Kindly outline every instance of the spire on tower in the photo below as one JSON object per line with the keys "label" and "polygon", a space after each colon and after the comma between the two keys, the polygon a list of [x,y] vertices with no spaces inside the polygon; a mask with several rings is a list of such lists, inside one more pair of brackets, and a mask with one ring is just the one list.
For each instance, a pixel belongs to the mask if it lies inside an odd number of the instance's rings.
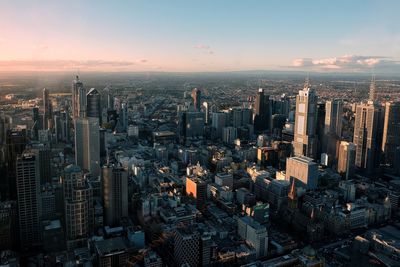
{"label": "spire on tower", "polygon": [[296,197],[296,192],[295,183],[295,179],[293,178],[291,187],[290,191],[288,195],[289,199],[294,200]]}
{"label": "spire on tower", "polygon": [[305,89],[306,89],[310,88],[310,84],[309,73],[307,73],[307,75],[305,79],[304,88]]}

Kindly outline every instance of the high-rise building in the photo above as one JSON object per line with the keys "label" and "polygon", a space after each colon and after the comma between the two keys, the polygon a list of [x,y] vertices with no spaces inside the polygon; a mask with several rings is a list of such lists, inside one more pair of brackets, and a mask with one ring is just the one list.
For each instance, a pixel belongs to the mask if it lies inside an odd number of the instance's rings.
{"label": "high-rise building", "polygon": [[38,107],[34,107],[32,110],[32,120],[33,122],[32,131],[31,135],[33,140],[37,140],[38,138],[38,130],[41,129],[41,121],[39,113],[39,109]]}
{"label": "high-rise building", "polygon": [[195,88],[192,91],[191,95],[193,102],[194,111],[199,112],[200,112],[201,108],[201,91],[199,89]]}
{"label": "high-rise building", "polygon": [[241,127],[243,124],[243,118],[242,109],[240,108],[231,108],[230,110],[231,126],[235,127],[236,128]]}
{"label": "high-rise building", "polygon": [[212,128],[214,133],[214,137],[217,139],[222,139],[223,133],[223,129],[227,124],[227,113],[221,112],[214,112],[216,113],[212,113]]}
{"label": "high-rise building", "polygon": [[91,88],[87,94],[86,95],[86,105],[87,103],[86,113],[87,117],[99,118],[97,119],[99,119],[100,126],[102,121],[101,102],[101,97],[99,93],[95,88]]}
{"label": "high-rise building", "polygon": [[237,128],[233,127],[224,127],[223,130],[223,142],[229,144],[233,144],[234,141],[237,137]]}
{"label": "high-rise building", "polygon": [[291,157],[287,159],[286,164],[286,175],[285,179],[289,181],[295,180],[298,185],[307,189],[313,189],[317,188],[318,184],[318,164],[314,163],[312,158],[302,156],[298,157]]}
{"label": "high-rise building", "polygon": [[75,248],[80,246],[85,243],[93,224],[93,191],[84,174],[80,167],[75,165],[69,165],[64,170],[62,178],[62,182],[64,195],[64,207],[67,242],[67,248]]}
{"label": "high-rise building", "polygon": [[200,254],[199,256],[200,251],[199,240],[200,235],[199,235],[198,231],[193,231],[189,228],[178,228],[175,233],[174,252],[174,257],[176,266],[200,266]]}
{"label": "high-rise building", "polygon": [[204,114],[201,112],[186,112],[186,130],[185,128],[186,133],[185,134],[186,138],[196,138],[201,137],[203,136],[204,126]]}
{"label": "high-rise building", "polygon": [[371,100],[367,102],[357,105],[355,118],[353,142],[356,146],[356,157],[355,162],[356,166],[370,174],[373,173],[380,163],[380,153],[382,144],[384,112],[383,107]]}
{"label": "high-rise building", "polygon": [[29,249],[41,245],[42,240],[41,229],[41,218],[40,184],[38,160],[34,153],[25,152],[16,159],[16,177],[17,187],[18,207],[19,221],[20,241],[22,249]]}
{"label": "high-rise building", "polygon": [[52,129],[53,125],[52,124],[52,106],[49,97],[49,90],[45,88],[43,90],[43,128],[44,130],[51,129]]}
{"label": "high-rise building", "polygon": [[42,185],[47,183],[51,183],[51,150],[44,148],[40,148],[36,149],[32,149],[31,152],[35,154],[38,165],[39,170],[40,184]]}
{"label": "high-rise building", "polygon": [[17,250],[18,238],[18,218],[17,201],[0,201],[0,250],[8,250],[10,249]]}
{"label": "high-rise building", "polygon": [[269,100],[269,95],[264,95],[264,90],[260,88],[257,93],[254,110],[254,130],[258,132],[263,131],[271,131],[272,127],[272,104],[270,98]]}
{"label": "high-rise building", "polygon": [[262,225],[256,221],[251,217],[246,216],[238,218],[238,233],[241,238],[245,239],[247,243],[255,249],[256,253],[256,258],[266,257],[268,252],[268,233],[266,227]]}
{"label": "high-rise building", "polygon": [[210,121],[210,104],[207,102],[203,102],[204,111],[205,115],[205,124],[208,125],[209,125]]}
{"label": "high-rise building", "polygon": [[382,147],[383,154],[384,158],[384,162],[392,169],[396,166],[396,154],[400,148],[400,102],[392,103],[388,102],[385,106],[385,113],[383,134]]}
{"label": "high-rise building", "polygon": [[124,169],[120,167],[108,166],[104,166],[102,169],[103,200],[105,220],[103,224],[110,226],[119,226],[122,218],[128,216],[128,182],[127,173]]}
{"label": "high-rise building", "polygon": [[295,156],[305,156],[310,157],[316,159],[317,140],[316,135],[317,104],[318,97],[313,89],[311,89],[310,85],[307,78],[303,90],[299,91],[299,93],[296,97],[296,107],[295,120],[294,139],[293,144]]}
{"label": "high-rise building", "polygon": [[60,113],[61,129],[61,139],[62,141],[67,143],[70,142],[70,119],[67,111],[64,111]]}
{"label": "high-rise building", "polygon": [[342,175],[346,180],[351,179],[354,174],[355,162],[356,146],[352,143],[344,141],[341,141],[339,148],[338,165],[337,169],[338,173]]}
{"label": "high-rise building", "polygon": [[75,118],[75,157],[76,165],[80,166],[82,169],[90,171],[94,177],[98,177],[100,174],[100,134],[99,129],[98,118],[86,117],[88,118]]}
{"label": "high-rise building", "polygon": [[193,176],[188,176],[186,179],[186,195],[193,197],[196,201],[196,206],[198,209],[202,208],[206,204],[207,194],[207,183],[201,179],[192,175]]}
{"label": "high-rise building", "polygon": [[76,76],[76,78],[72,83],[72,106],[73,118],[81,117],[85,117],[86,115],[86,91],[84,87],[82,82],[80,81],[78,76]]}
{"label": "high-rise building", "polygon": [[327,101],[325,104],[325,123],[324,127],[323,148],[323,152],[328,154],[329,163],[331,164],[337,161],[337,154],[338,146],[340,141],[342,128],[342,121],[343,105],[341,100],[335,100],[331,101]]}

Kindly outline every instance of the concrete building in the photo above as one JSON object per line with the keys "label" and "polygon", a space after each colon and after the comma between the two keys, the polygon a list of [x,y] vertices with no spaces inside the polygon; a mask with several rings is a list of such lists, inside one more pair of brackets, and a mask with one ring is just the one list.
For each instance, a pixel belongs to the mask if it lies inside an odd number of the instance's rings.
{"label": "concrete building", "polygon": [[329,165],[336,164],[338,157],[338,146],[340,141],[342,129],[343,102],[340,100],[335,100],[331,101],[327,101],[325,104],[325,120],[324,129],[323,146],[322,151],[328,154]]}
{"label": "concrete building", "polygon": [[364,171],[369,174],[373,173],[380,164],[380,153],[382,146],[383,125],[384,117],[384,112],[383,108],[373,101],[368,101],[368,103],[364,103],[357,105],[356,110],[353,142],[356,146],[355,166]]}
{"label": "concrete building", "polygon": [[259,258],[267,256],[268,252],[268,233],[266,227],[257,222],[251,217],[246,216],[238,218],[238,233],[241,238],[245,239],[248,244],[256,250],[256,257]]}
{"label": "concrete building", "polygon": [[383,133],[382,150],[384,158],[384,162],[390,167],[388,168],[394,169],[396,164],[395,163],[396,158],[400,145],[400,102],[392,103],[389,102],[385,104],[385,113]]}
{"label": "concrete building", "polygon": [[76,78],[72,83],[72,110],[73,118],[81,117],[82,118],[86,116],[86,91],[84,87],[83,88],[83,83],[80,81],[78,76],[76,76]]}
{"label": "concrete building", "polygon": [[119,226],[122,217],[128,217],[128,183],[127,172],[123,168],[110,166],[104,166],[102,169],[103,200],[105,220],[103,224],[110,226]]}
{"label": "concrete building", "polygon": [[337,169],[338,173],[342,175],[342,177],[346,179],[350,179],[353,177],[355,168],[355,166],[356,146],[352,143],[344,141],[341,141],[340,144],[339,148],[338,165]]}
{"label": "concrete building", "polygon": [[223,142],[229,144],[233,144],[234,141],[237,137],[237,128],[233,127],[224,127],[223,130]]}
{"label": "concrete building", "polygon": [[84,174],[80,167],[75,165],[69,165],[64,170],[62,178],[64,197],[64,207],[67,244],[68,249],[80,247],[86,243],[88,237],[93,224],[93,218],[94,214],[93,207],[93,191]]}
{"label": "concrete building", "polygon": [[99,241],[95,242],[94,246],[97,258],[97,266],[102,267],[114,267],[125,266],[128,264],[129,254],[130,251],[123,237],[117,237]]}
{"label": "concrete building", "polygon": [[255,102],[254,111],[254,129],[256,132],[267,131],[271,131],[272,127],[272,102],[269,98],[269,95],[264,95],[264,91],[261,87],[257,93]]}
{"label": "concrete building", "polygon": [[196,177],[192,176],[188,176],[186,179],[186,195],[193,197],[196,201],[196,207],[199,209],[203,207],[204,207],[207,197],[207,183],[201,179]]}
{"label": "concrete building", "polygon": [[175,233],[174,241],[174,259],[177,266],[200,266],[200,244],[199,240],[201,235],[196,231],[192,231],[192,229],[186,228],[178,228]]}
{"label": "concrete building", "polygon": [[100,140],[99,123],[98,118],[86,117],[88,118],[75,118],[75,163],[83,169],[90,171],[92,175],[96,177],[100,175]]}
{"label": "concrete building", "polygon": [[24,152],[21,156],[17,157],[16,164],[16,175],[17,191],[18,203],[19,225],[21,247],[24,249],[29,249],[41,245],[42,240],[41,229],[41,212],[40,189],[40,184],[38,160],[34,153]]}
{"label": "concrete building", "polygon": [[214,134],[215,139],[222,139],[223,133],[223,129],[227,124],[227,113],[221,112],[214,112],[216,113],[212,113],[212,127]]}
{"label": "concrete building", "polygon": [[313,189],[317,188],[318,184],[318,165],[314,162],[312,158],[303,156],[299,157],[291,157],[287,159],[286,166],[286,181],[292,181],[294,178],[296,183],[301,187],[305,187],[307,189]]}
{"label": "concrete building", "polygon": [[204,114],[201,112],[186,112],[186,121],[185,125],[186,129],[185,128],[186,133],[185,134],[186,138],[199,138],[203,136],[204,126]]}
{"label": "concrete building", "polygon": [[305,83],[303,90],[299,91],[299,93],[296,97],[296,111],[295,116],[294,139],[293,143],[294,153],[295,156],[306,156],[311,158],[316,159],[317,143],[316,131],[317,115],[317,102],[318,98],[314,90],[310,86],[308,79]]}

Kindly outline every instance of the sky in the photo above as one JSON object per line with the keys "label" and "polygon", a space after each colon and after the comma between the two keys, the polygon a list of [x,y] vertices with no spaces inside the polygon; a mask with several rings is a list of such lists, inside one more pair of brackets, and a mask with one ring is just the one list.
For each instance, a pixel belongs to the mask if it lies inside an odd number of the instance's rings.
{"label": "sky", "polygon": [[400,0],[303,0],[246,0],[144,0],[140,1],[80,0],[61,1],[47,0],[34,1],[0,0],[0,71],[171,71],[186,72],[256,70],[288,70],[354,72],[400,72]]}

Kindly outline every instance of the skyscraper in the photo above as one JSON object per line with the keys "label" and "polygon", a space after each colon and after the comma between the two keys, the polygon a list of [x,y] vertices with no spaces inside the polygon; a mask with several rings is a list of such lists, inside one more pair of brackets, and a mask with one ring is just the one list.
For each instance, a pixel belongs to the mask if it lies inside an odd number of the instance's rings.
{"label": "skyscraper", "polygon": [[354,173],[355,163],[356,146],[352,143],[347,142],[342,140],[339,147],[338,164],[337,170],[339,174],[341,174],[347,181],[347,179],[351,179]]}
{"label": "skyscraper", "polygon": [[100,102],[101,101],[101,97],[99,93],[95,88],[91,88],[87,94],[86,93],[86,98],[87,110],[86,108],[87,117],[89,117],[98,118],[99,120],[100,126],[102,121],[101,105]]}
{"label": "skyscraper", "polygon": [[73,165],[69,165],[64,170],[62,178],[64,197],[64,207],[67,242],[68,249],[79,247],[86,243],[93,223],[93,191],[91,187],[79,166]]}
{"label": "skyscraper", "polygon": [[384,112],[382,106],[381,106],[371,100],[367,102],[357,105],[355,118],[353,142],[356,146],[356,157],[355,161],[356,167],[366,171],[369,174],[373,173],[376,168],[379,167],[380,161],[380,153],[382,145],[383,125]]}
{"label": "skyscraper", "polygon": [[394,168],[396,163],[395,158],[396,160],[396,154],[400,148],[400,102],[392,103],[388,102],[385,106],[385,113],[383,133],[382,149],[384,157],[384,162],[392,169]]}
{"label": "skyscraper", "polygon": [[191,96],[193,101],[194,111],[200,112],[201,108],[201,91],[199,89],[195,88],[192,91]]}
{"label": "skyscraper", "polygon": [[256,251],[256,258],[264,257],[267,256],[268,248],[268,233],[266,227],[255,221],[252,217],[246,216],[238,218],[238,233],[241,238],[245,239],[247,243],[251,245]]}
{"label": "skyscraper", "polygon": [[201,179],[197,177],[193,176],[188,176],[186,179],[186,194],[189,196],[193,197],[196,201],[196,207],[199,209],[203,207],[205,205],[207,197],[207,183]]}
{"label": "skyscraper", "polygon": [[291,157],[287,159],[286,164],[286,180],[290,181],[295,180],[297,185],[298,184],[303,187],[307,189],[315,189],[318,185],[318,165],[310,158],[303,156],[298,157]]}
{"label": "skyscraper", "polygon": [[104,166],[102,169],[103,198],[103,200],[105,217],[104,224],[110,226],[119,226],[122,217],[128,217],[128,182],[127,173],[124,169],[120,167],[108,166]]}
{"label": "skyscraper", "polygon": [[311,89],[310,85],[307,79],[303,88],[296,97],[296,107],[295,120],[294,139],[293,144],[295,156],[305,156],[310,157],[315,159],[316,157],[317,142],[316,133],[317,104],[318,97],[313,89]]}
{"label": "skyscraper", "polygon": [[82,169],[90,171],[94,177],[98,177],[100,174],[100,134],[99,129],[98,118],[86,117],[88,118],[75,118],[75,157],[76,165],[80,166]]}
{"label": "skyscraper", "polygon": [[215,138],[218,139],[222,139],[223,133],[223,129],[227,124],[227,113],[221,112],[214,112],[216,113],[212,113],[212,128],[214,135]]}
{"label": "skyscraper", "polygon": [[331,164],[337,161],[337,151],[339,143],[341,137],[342,125],[342,121],[343,105],[341,100],[334,100],[332,101],[327,101],[325,104],[325,123],[324,127],[323,148],[323,152],[326,152],[328,155],[329,163]]}
{"label": "skyscraper", "polygon": [[18,204],[19,224],[21,247],[24,249],[28,249],[40,245],[42,240],[41,231],[41,222],[40,218],[41,212],[40,189],[40,184],[38,162],[37,158],[33,153],[25,152],[16,159],[16,172],[17,190]]}
{"label": "skyscraper", "polygon": [[85,117],[86,115],[86,91],[83,86],[83,83],[80,81],[78,76],[76,76],[76,78],[72,83],[72,106],[73,118],[81,117]]}
{"label": "skyscraper", "polygon": [[182,266],[186,264],[186,266],[199,266],[200,260],[200,244],[199,240],[200,236],[198,231],[192,231],[188,228],[178,228],[175,233],[174,252],[174,257],[176,266]]}
{"label": "skyscraper", "polygon": [[49,97],[49,92],[45,87],[43,90],[43,130],[51,129],[53,127],[52,122],[52,108],[51,103]]}
{"label": "skyscraper", "polygon": [[186,138],[198,138],[203,136],[204,126],[204,114],[201,112],[186,112],[186,125],[185,134]]}
{"label": "skyscraper", "polygon": [[39,109],[38,107],[34,107],[32,110],[32,118],[33,124],[32,131],[31,135],[34,140],[37,140],[38,138],[38,130],[41,129],[41,122],[39,113]]}
{"label": "skyscraper", "polygon": [[254,110],[254,130],[260,132],[260,131],[264,131],[266,130],[271,131],[272,127],[272,104],[270,98],[269,100],[269,95],[264,95],[264,90],[260,88],[257,93],[255,105]]}

